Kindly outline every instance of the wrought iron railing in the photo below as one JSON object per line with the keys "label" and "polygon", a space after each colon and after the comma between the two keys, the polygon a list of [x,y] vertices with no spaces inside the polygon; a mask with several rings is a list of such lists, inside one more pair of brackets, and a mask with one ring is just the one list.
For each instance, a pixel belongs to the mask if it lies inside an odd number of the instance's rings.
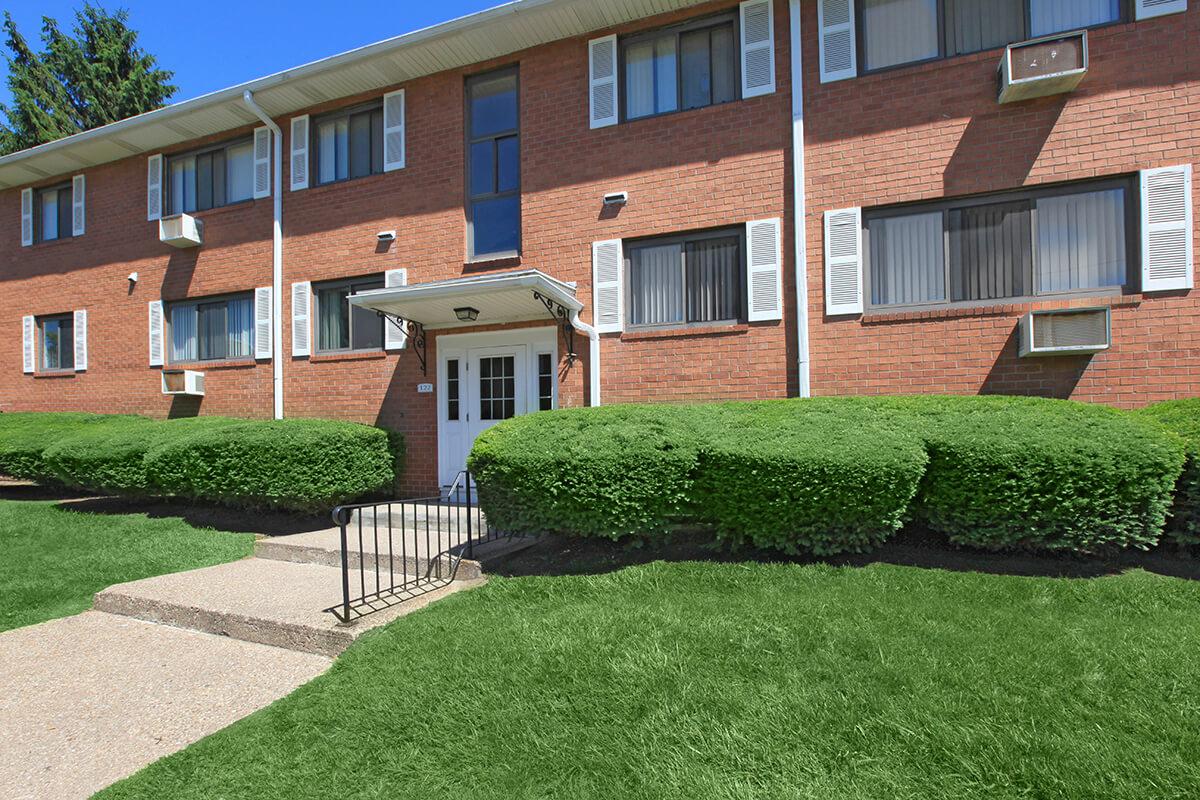
{"label": "wrought iron railing", "polygon": [[463,559],[473,559],[477,545],[503,538],[488,523],[477,504],[474,481],[470,473],[463,471],[444,494],[432,497],[338,506],[331,514],[340,532],[342,602],[326,609],[343,624],[449,585],[456,577]]}

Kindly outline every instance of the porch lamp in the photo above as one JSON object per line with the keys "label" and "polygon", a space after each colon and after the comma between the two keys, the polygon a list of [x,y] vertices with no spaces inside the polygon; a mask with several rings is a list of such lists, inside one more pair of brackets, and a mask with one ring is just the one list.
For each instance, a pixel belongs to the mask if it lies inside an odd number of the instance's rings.
{"label": "porch lamp", "polygon": [[468,322],[476,321],[479,315],[479,311],[472,307],[460,307],[455,309],[456,316],[459,321]]}

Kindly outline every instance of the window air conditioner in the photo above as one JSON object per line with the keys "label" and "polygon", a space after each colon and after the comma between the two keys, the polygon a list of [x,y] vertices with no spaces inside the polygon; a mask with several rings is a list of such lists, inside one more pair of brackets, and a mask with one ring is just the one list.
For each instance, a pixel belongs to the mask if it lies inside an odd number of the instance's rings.
{"label": "window air conditioner", "polygon": [[187,248],[201,245],[203,236],[203,222],[187,214],[180,214],[161,218],[159,226],[160,241],[177,248]]}
{"label": "window air conditioner", "polygon": [[164,395],[205,396],[205,378],[204,373],[190,370],[163,370],[162,375],[162,391]]}
{"label": "window air conditioner", "polygon": [[1001,104],[1072,91],[1081,81],[1088,70],[1087,31],[1075,31],[1012,44],[1006,48],[999,69],[1000,90],[998,100]]}
{"label": "window air conditioner", "polygon": [[1019,357],[1046,355],[1068,355],[1094,353],[1109,349],[1111,342],[1111,313],[1108,307],[1097,308],[1033,311],[1026,314],[1019,323],[1020,342]]}

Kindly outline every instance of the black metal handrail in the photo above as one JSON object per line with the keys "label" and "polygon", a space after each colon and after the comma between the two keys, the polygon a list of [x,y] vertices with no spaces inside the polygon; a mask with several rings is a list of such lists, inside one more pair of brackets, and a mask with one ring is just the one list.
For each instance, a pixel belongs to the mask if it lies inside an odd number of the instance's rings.
{"label": "black metal handrail", "polygon": [[455,579],[462,558],[473,559],[476,545],[502,537],[487,522],[475,500],[475,484],[470,472],[462,471],[445,493],[439,496],[337,506],[331,514],[340,532],[342,602],[325,610],[344,623],[449,585]]}

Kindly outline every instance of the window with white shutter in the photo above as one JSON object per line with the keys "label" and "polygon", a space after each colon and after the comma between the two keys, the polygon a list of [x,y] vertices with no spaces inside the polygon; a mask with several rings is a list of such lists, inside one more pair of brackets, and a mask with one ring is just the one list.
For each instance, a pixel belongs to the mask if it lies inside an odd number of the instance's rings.
{"label": "window with white shutter", "polygon": [[402,169],[406,166],[406,99],[405,90],[401,89],[384,95],[383,102],[384,172]]}
{"label": "window with white shutter", "polygon": [[747,318],[750,322],[782,319],[782,224],[779,218],[748,222],[746,226],[747,254]]}
{"label": "window with white shutter", "polygon": [[35,372],[36,344],[36,336],[35,332],[36,328],[35,318],[31,315],[27,315],[22,318],[23,330],[23,372],[26,374],[31,374]]}
{"label": "window with white shutter", "polygon": [[861,209],[856,207],[826,212],[824,220],[825,256],[825,287],[826,313],[830,315],[858,314],[863,312],[863,265],[861,241]]}
{"label": "window with white shutter", "polygon": [[291,120],[290,131],[290,189],[295,192],[309,187],[309,116],[305,115]]}
{"label": "window with white shutter", "polygon": [[298,282],[292,284],[292,355],[297,358],[311,355],[311,338],[312,334],[311,317],[311,296],[312,288],[310,282]]}
{"label": "window with white shutter", "polygon": [[740,4],[742,47],[742,98],[748,98],[773,93],[775,89],[775,68],[773,6],[772,0],[746,0]]}
{"label": "window with white shutter", "polygon": [[1187,0],[1135,0],[1136,19],[1140,20],[1187,11]]}
{"label": "window with white shutter", "polygon": [[34,239],[34,215],[33,204],[34,192],[32,188],[27,188],[22,190],[21,195],[21,242],[23,246],[32,246]]}
{"label": "window with white shutter", "polygon": [[[384,350],[396,350],[406,348],[407,335],[390,319],[384,319]],[[385,274],[385,288],[394,288],[407,285],[407,269],[388,270]]]}
{"label": "window with white shutter", "polygon": [[818,0],[819,57],[821,82],[831,82],[855,77],[857,73],[854,0]]}
{"label": "window with white shutter", "polygon": [[1194,242],[1192,187],[1192,166],[1185,165],[1141,171],[1142,292],[1191,289],[1194,285],[1194,266],[1193,262]]}
{"label": "window with white shutter", "polygon": [[74,310],[74,368],[76,372],[88,370],[87,327],[87,310]]}
{"label": "window with white shutter", "polygon": [[148,156],[147,165],[147,202],[148,220],[158,220],[162,217],[163,198],[162,194],[163,178],[163,156],[159,154]]}
{"label": "window with white shutter", "polygon": [[85,232],[86,215],[85,194],[86,179],[84,175],[75,175],[72,180],[72,236],[82,236]]}
{"label": "window with white shutter", "polygon": [[254,180],[254,190],[253,197],[257,199],[269,197],[271,193],[271,131],[266,126],[254,129],[253,140]]}
{"label": "window with white shutter", "polygon": [[260,287],[255,289],[254,296],[254,342],[255,358],[261,360],[268,360],[272,358],[272,287]]}
{"label": "window with white shutter", "polygon": [[590,125],[592,129],[614,125],[618,122],[618,98],[617,39],[614,35],[591,40],[588,44],[590,70],[589,93]]}
{"label": "window with white shutter", "polygon": [[621,332],[623,324],[624,294],[623,280],[624,263],[621,239],[593,242],[593,279],[594,327],[599,333]]}
{"label": "window with white shutter", "polygon": [[162,300],[149,302],[148,309],[149,366],[160,366],[164,365],[165,345],[164,316]]}

